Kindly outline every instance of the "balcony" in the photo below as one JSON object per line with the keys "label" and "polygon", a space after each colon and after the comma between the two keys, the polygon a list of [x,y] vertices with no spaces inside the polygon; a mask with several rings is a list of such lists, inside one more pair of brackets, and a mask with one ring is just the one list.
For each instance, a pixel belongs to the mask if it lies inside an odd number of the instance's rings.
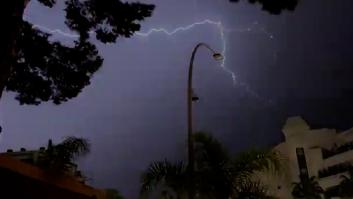
{"label": "balcony", "polygon": [[318,175],[319,178],[324,178],[326,177],[335,175],[346,172],[353,169],[353,167],[350,163],[344,162],[346,163],[337,164],[329,167],[325,169],[319,170]]}
{"label": "balcony", "polygon": [[322,152],[323,159],[327,159],[328,158],[336,155],[339,154],[352,150],[353,150],[353,142],[349,142],[347,143],[346,143],[342,145],[333,147],[330,149],[324,149],[323,147]]}

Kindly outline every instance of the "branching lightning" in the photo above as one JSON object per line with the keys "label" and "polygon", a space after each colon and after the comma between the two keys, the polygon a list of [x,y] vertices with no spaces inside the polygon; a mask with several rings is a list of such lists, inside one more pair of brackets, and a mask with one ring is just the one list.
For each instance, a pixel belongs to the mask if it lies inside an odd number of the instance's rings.
{"label": "branching lightning", "polygon": [[136,35],[144,37],[147,37],[154,33],[158,33],[159,32],[172,36],[177,33],[189,30],[195,27],[196,26],[208,24],[216,26],[218,29],[220,34],[222,45],[222,54],[224,57],[220,65],[224,71],[230,74],[232,78],[233,82],[234,86],[235,85],[237,81],[235,73],[229,69],[225,67],[226,55],[226,47],[225,30],[223,24],[220,22],[214,21],[207,19],[205,20],[200,22],[196,22],[187,26],[183,27],[179,27],[173,30],[174,31],[169,31],[163,28],[154,28],[144,33],[142,32],[137,32]]}
{"label": "branching lightning", "polygon": [[[254,30],[254,26],[258,25],[257,22],[254,22],[251,27],[242,29],[225,29],[221,21],[215,21],[208,19],[202,21],[196,22],[186,26],[181,26],[174,29],[170,31],[164,28],[153,28],[145,32],[136,32],[135,35],[142,37],[148,37],[152,34],[157,33],[162,33],[167,35],[172,36],[180,32],[187,31],[196,27],[196,26],[207,25],[211,25],[216,26],[219,31],[220,37],[222,44],[222,53],[224,58],[220,64],[221,69],[229,74],[232,78],[233,86],[240,86],[244,88],[250,94],[259,99],[262,98],[254,91],[244,82],[238,81],[236,74],[233,71],[226,67],[227,48],[226,37],[225,32],[250,32]],[[74,39],[80,36],[76,34],[63,31],[60,29],[53,29],[37,24],[32,27],[37,28],[49,33],[53,34],[57,34]],[[260,31],[264,34],[270,39],[274,38],[272,34],[268,33],[263,27]]]}
{"label": "branching lightning", "polygon": [[[236,83],[236,76],[234,72],[225,67],[226,53],[226,45],[225,34],[225,30],[222,23],[220,22],[214,21],[207,19],[206,20],[198,22],[193,23],[189,25],[183,27],[179,27],[171,31],[169,31],[163,28],[153,28],[146,32],[136,32],[135,35],[143,37],[149,37],[151,34],[156,33],[163,33],[169,36],[172,36],[180,32],[183,32],[191,29],[197,26],[203,25],[207,24],[214,25],[218,28],[221,38],[222,42],[222,53],[224,57],[220,65],[224,71],[230,74],[232,78],[234,86]],[[37,28],[52,34],[59,34],[66,37],[74,38],[78,38],[80,36],[79,35],[71,33],[65,32],[59,29],[51,29],[47,27],[39,25],[35,25],[32,27]],[[245,29],[241,30],[237,30],[242,32],[246,31],[249,31],[249,29]]]}

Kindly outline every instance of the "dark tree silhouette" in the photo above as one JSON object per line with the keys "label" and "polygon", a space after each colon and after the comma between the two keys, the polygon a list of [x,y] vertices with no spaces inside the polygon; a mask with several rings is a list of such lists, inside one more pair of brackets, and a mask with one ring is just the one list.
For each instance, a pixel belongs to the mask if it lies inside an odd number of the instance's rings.
{"label": "dark tree silhouette", "polygon": [[[37,105],[44,101],[52,101],[56,104],[59,104],[77,96],[85,86],[90,85],[90,79],[95,72],[102,66],[103,60],[99,55],[95,45],[89,41],[91,35],[95,35],[96,39],[104,43],[110,43],[115,42],[118,37],[131,37],[136,31],[140,30],[140,22],[146,18],[151,16],[155,5],[136,3],[128,3],[117,0],[65,0],[66,24],[70,29],[76,32],[79,36],[73,45],[66,46],[58,42],[52,41],[51,35],[33,27],[33,25],[23,20],[23,14],[24,10],[28,4],[30,0],[12,0],[3,4],[0,9],[0,21],[5,28],[1,31],[0,40],[0,99],[3,90],[12,91],[17,93],[16,99],[22,104],[33,104]],[[52,7],[56,4],[56,0],[37,0],[47,7]]]}
{"label": "dark tree silhouette", "polygon": [[293,183],[294,186],[292,192],[292,196],[297,199],[301,198],[306,199],[322,199],[321,194],[325,193],[324,192],[323,188],[320,186],[315,177],[311,177],[311,178],[301,180],[299,183]]}
{"label": "dark tree silhouette", "polygon": [[114,189],[107,189],[105,190],[106,194],[106,198],[109,199],[124,199],[124,198],[118,190]]}
{"label": "dark tree silhouette", "polygon": [[51,140],[49,140],[47,149],[41,152],[38,158],[38,166],[42,167],[42,168],[51,170],[57,172],[62,172],[69,171],[75,163],[74,163],[77,158],[86,155],[90,152],[90,144],[87,139],[74,137],[66,137],[61,143],[54,145]]}
{"label": "dark tree silhouette", "polygon": [[[282,11],[285,10],[293,11],[296,7],[298,3],[301,0],[249,0],[247,1],[253,4],[254,4],[258,3],[262,5],[262,9],[272,14],[281,14]],[[229,0],[232,2],[239,2],[239,0]]]}
{"label": "dark tree silhouette", "polygon": [[338,188],[339,196],[342,198],[352,198],[353,196],[353,170],[349,170],[348,172],[348,176],[346,175],[341,175],[342,180],[339,185]]}
{"label": "dark tree silhouette", "polygon": [[[194,134],[196,162],[195,163],[195,179],[194,184],[198,198],[211,199],[269,199],[274,198],[268,195],[268,191],[263,183],[252,179],[253,174],[259,171],[268,172],[272,171],[280,172],[282,169],[282,159],[279,154],[268,150],[251,150],[240,153],[235,156],[229,154],[222,144],[215,138],[207,134],[198,132]],[[141,194],[148,198],[149,193],[155,191],[166,198],[173,198],[178,199],[185,198],[188,194],[190,190],[190,176],[187,169],[188,165],[182,162],[173,163],[165,160],[161,161],[153,162],[142,175],[141,180]]]}

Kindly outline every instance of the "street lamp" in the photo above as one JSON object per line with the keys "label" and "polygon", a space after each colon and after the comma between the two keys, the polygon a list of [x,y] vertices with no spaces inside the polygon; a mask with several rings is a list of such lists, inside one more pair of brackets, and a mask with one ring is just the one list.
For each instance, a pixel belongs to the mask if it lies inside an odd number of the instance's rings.
{"label": "street lamp", "polygon": [[219,53],[212,49],[208,44],[202,43],[198,43],[193,49],[190,61],[188,75],[187,99],[187,108],[188,130],[188,167],[189,173],[191,180],[190,185],[191,185],[189,193],[189,199],[193,199],[195,195],[194,182],[195,157],[194,152],[194,145],[193,138],[192,133],[193,135],[192,120],[192,102],[198,100],[198,98],[194,93],[192,88],[193,66],[195,56],[197,51],[200,47],[204,47],[211,51],[212,53],[213,58],[218,61],[222,60],[223,58],[222,54]]}
{"label": "street lamp", "polygon": [[224,59],[222,55],[223,54],[218,53],[214,53],[213,56],[214,59],[218,61],[222,61]]}

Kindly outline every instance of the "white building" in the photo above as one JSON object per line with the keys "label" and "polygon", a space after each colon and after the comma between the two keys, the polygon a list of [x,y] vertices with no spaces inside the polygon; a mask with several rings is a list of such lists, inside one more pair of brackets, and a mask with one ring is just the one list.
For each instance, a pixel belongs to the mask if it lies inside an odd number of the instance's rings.
{"label": "white building", "polygon": [[307,173],[309,177],[316,176],[319,183],[324,190],[326,190],[339,184],[341,180],[340,176],[346,173],[353,161],[353,128],[347,131],[338,133],[335,129],[311,129],[309,125],[300,117],[290,117],[286,122],[282,130],[285,138],[285,141],[276,146],[275,150],[279,151],[284,157],[288,173],[284,175],[275,177],[273,175],[269,176],[263,176],[262,179],[266,181],[269,186],[271,193],[283,199],[292,199],[291,192],[293,186],[292,182],[299,182],[300,171],[297,157],[298,153],[304,152],[306,161],[301,161],[301,168],[303,174]]}

